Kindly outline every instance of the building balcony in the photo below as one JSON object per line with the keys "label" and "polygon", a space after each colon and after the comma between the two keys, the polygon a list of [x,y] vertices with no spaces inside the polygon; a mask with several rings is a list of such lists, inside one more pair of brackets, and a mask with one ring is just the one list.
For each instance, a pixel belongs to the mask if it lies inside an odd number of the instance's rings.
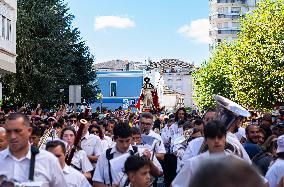
{"label": "building balcony", "polygon": [[218,29],[217,32],[219,34],[237,34],[241,31],[238,29]]}
{"label": "building balcony", "polygon": [[240,29],[230,28],[226,29],[220,29],[209,31],[209,36],[212,37],[222,34],[220,35],[235,35],[239,33],[240,31]]}
{"label": "building balcony", "polygon": [[227,22],[235,21],[239,21],[241,17],[242,19],[243,15],[237,14],[217,14],[209,16],[209,20],[211,24],[216,24],[221,23],[226,21]]}
{"label": "building balcony", "polygon": [[234,4],[232,3],[239,4],[246,4],[247,1],[245,0],[209,0],[209,3],[213,4],[214,2],[214,4],[217,3],[229,3]]}

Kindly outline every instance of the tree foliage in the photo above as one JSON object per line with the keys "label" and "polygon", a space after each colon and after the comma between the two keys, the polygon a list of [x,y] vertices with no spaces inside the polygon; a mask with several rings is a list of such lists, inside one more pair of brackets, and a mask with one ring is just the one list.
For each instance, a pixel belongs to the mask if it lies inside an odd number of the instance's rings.
{"label": "tree foliage", "polygon": [[58,103],[62,96],[59,89],[64,87],[63,100],[68,102],[68,89],[69,85],[76,84],[82,85],[82,98],[89,99],[95,98],[95,86],[90,83],[94,80],[96,75],[92,69],[92,65],[94,60],[87,47],[80,37],[80,33],[77,28],[72,27],[73,16],[68,11],[67,5],[60,0],[18,0],[17,37],[17,55],[16,64],[17,70],[16,74],[5,76],[3,81],[4,89],[3,88],[4,95],[11,97],[19,104],[28,103],[34,104],[39,103],[49,106]]}
{"label": "tree foliage", "polygon": [[280,0],[276,1],[264,0],[258,4],[258,8],[241,20],[241,30],[236,41],[229,44],[223,43],[217,48],[210,59],[194,74],[195,94],[195,99],[199,107],[203,109],[212,105],[212,94],[220,94],[233,100],[247,107],[263,110],[270,110],[274,104],[280,103],[284,101],[283,82],[284,84],[284,73],[283,69],[284,65],[284,3]]}

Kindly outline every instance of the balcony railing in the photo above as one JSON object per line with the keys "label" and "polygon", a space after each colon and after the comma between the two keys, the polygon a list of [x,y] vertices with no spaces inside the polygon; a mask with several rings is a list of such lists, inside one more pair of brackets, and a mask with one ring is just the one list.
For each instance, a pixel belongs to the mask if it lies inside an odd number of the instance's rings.
{"label": "balcony railing", "polygon": [[241,17],[241,15],[234,15],[222,14],[218,14],[218,18],[223,18],[236,19],[240,19]]}
{"label": "balcony railing", "polygon": [[241,31],[238,29],[237,29],[223,30],[219,29],[218,32],[218,34],[237,34]]}
{"label": "balcony railing", "polygon": [[217,3],[233,3],[246,4],[246,0],[217,0]]}

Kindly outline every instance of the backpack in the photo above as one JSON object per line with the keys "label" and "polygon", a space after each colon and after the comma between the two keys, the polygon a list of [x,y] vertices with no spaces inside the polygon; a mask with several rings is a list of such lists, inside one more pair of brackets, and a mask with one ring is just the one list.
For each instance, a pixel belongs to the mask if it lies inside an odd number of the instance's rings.
{"label": "backpack", "polygon": [[[106,157],[108,161],[108,170],[110,182],[111,187],[112,186],[113,178],[112,180],[111,169],[110,160],[113,159],[114,154],[112,152],[112,154],[110,153],[112,149],[113,148],[110,148],[106,150]],[[133,150],[133,152],[131,149],[130,154],[131,155],[133,155],[137,153],[138,151],[138,147],[134,146],[132,146]]]}

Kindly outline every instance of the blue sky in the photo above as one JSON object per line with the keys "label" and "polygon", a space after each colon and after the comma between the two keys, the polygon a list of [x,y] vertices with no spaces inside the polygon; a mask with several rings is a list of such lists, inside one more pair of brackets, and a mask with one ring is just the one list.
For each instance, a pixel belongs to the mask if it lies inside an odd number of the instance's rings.
{"label": "blue sky", "polygon": [[192,0],[65,0],[70,8],[70,13],[75,16],[73,25],[79,28],[82,37],[90,48],[92,53],[95,57],[97,62],[103,62],[108,60],[119,59],[133,61],[144,61],[150,58],[157,61],[163,58],[178,58],[187,62],[194,62],[197,66],[205,59],[207,59],[209,54],[208,49],[208,0],[200,0],[196,1]]}

